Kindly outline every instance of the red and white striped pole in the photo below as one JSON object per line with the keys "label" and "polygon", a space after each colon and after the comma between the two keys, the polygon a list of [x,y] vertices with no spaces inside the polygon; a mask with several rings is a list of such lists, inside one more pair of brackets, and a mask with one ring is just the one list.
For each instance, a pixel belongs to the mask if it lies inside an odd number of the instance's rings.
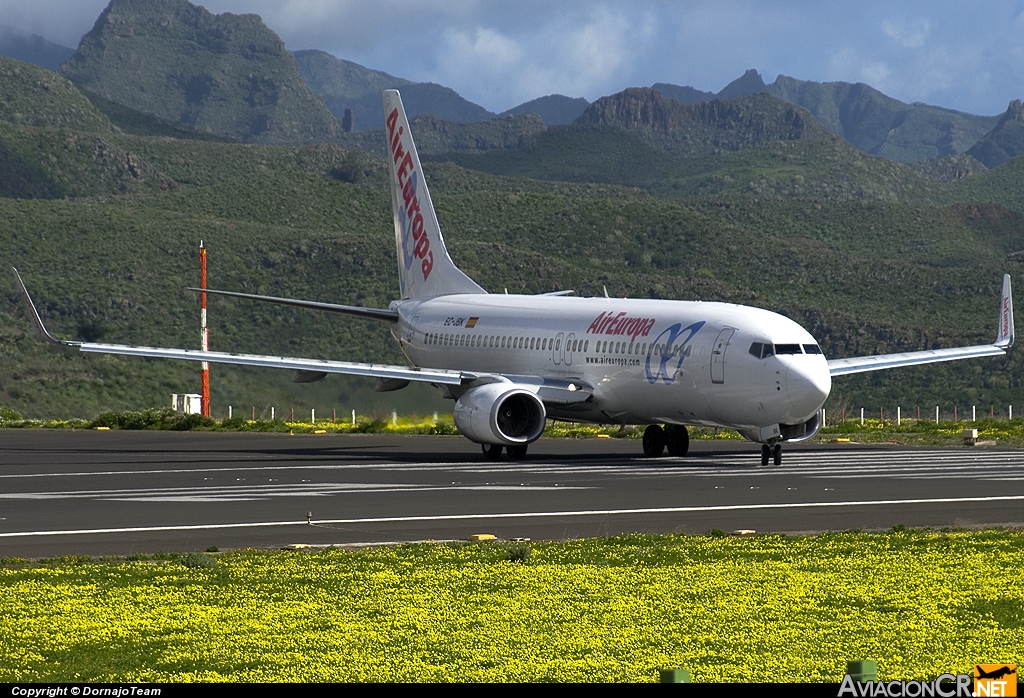
{"label": "red and white striped pole", "polygon": [[[201,295],[201,351],[209,351],[207,319],[207,295],[205,291],[207,287],[207,261],[206,248],[201,240],[199,251],[201,271],[200,287],[203,291]],[[211,417],[210,400],[209,369],[209,362],[202,361],[202,413],[204,417]]]}

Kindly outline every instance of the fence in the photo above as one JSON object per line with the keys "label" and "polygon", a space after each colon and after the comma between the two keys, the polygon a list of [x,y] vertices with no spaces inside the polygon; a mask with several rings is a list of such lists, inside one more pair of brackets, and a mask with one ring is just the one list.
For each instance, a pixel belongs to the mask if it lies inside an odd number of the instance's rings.
{"label": "fence", "polygon": [[[936,405],[934,409],[934,422],[938,425],[940,421],[965,422],[974,422],[978,420],[978,413],[976,404],[971,406],[969,419],[960,416],[957,405],[952,405],[952,411],[944,414],[940,411],[940,406]],[[895,409],[895,417],[890,416],[889,422],[900,426],[903,420],[910,419],[921,421],[921,410],[920,406],[915,407],[914,417],[905,417],[899,405]],[[830,424],[845,423],[847,420],[846,409],[841,407],[839,420],[828,421],[829,414],[823,408],[822,413],[822,424],[826,426]],[[1005,413],[1001,407],[998,416],[1000,420],[1004,415],[1008,421],[1013,419],[1013,404],[1006,406]],[[883,425],[886,421],[886,413],[884,407],[878,407],[878,422]],[[997,419],[997,414],[995,405],[990,405],[988,419]],[[865,408],[861,407],[859,410],[859,422],[862,427],[865,422]],[[929,413],[926,418],[931,421],[932,417]],[[870,413],[873,419],[873,409]],[[943,415],[948,418],[943,420]],[[858,419],[855,415],[852,419]]]}

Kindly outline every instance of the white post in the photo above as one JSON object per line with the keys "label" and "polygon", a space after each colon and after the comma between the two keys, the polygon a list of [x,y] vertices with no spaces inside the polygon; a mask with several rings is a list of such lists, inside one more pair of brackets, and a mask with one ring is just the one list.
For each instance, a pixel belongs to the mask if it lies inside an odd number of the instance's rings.
{"label": "white post", "polygon": [[352,408],[351,413],[352,425],[355,426],[356,424],[356,410]]}
{"label": "white post", "polygon": [[229,412],[228,416],[229,420],[232,419],[233,413],[232,407],[233,406],[229,405]]}
{"label": "white post", "polygon": [[976,406],[972,406],[972,422],[976,421]]}
{"label": "white post", "polygon": [[863,406],[860,410],[860,426],[864,426],[864,409]]}
{"label": "white post", "polygon": [[435,411],[433,415],[433,422],[435,425],[438,421],[438,413]]}
{"label": "white post", "polygon": [[821,413],[821,426],[824,427],[826,423],[826,415],[825,410],[826,409],[822,408]]}
{"label": "white post", "polygon": [[271,421],[274,421],[275,419],[275,407],[272,406],[271,409]]}
{"label": "white post", "polygon": [[394,409],[392,415],[392,425],[397,425],[397,413]]}
{"label": "white post", "polygon": [[1012,420],[1012,404],[1008,406],[1008,419]]}
{"label": "white post", "polygon": [[935,423],[938,424],[939,422],[939,406],[936,406],[935,411]]}
{"label": "white post", "polygon": [[315,408],[311,408],[311,425],[315,425]]}
{"label": "white post", "polygon": [[901,426],[901,407],[897,406],[897,418],[896,423],[897,421],[897,426]]}

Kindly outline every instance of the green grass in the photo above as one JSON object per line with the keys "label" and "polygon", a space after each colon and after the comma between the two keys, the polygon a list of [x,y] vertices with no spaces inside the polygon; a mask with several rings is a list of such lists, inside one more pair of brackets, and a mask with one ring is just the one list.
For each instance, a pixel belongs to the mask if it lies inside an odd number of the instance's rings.
{"label": "green grass", "polygon": [[978,440],[989,446],[1024,446],[1024,419],[1019,418],[1011,419],[985,417],[976,421],[969,421],[969,410],[955,422],[952,414],[942,413],[940,422],[936,423],[934,417],[921,419],[901,418],[900,425],[896,424],[895,414],[885,415],[883,421],[877,417],[865,419],[862,426],[859,419],[848,419],[844,422],[830,423],[819,432],[818,441],[833,441],[838,438],[846,438],[858,442],[892,442],[922,445],[963,446],[963,429],[978,429]]}
{"label": "green grass", "polygon": [[800,538],[772,535],[737,540],[714,531],[706,536],[633,536],[552,543],[423,544],[349,551],[185,553],[98,559],[76,556],[46,560],[0,559],[0,679],[7,682],[276,681],[552,681],[656,681],[658,668],[687,667],[696,682],[779,681],[839,682],[849,659],[877,659],[880,680],[933,679],[941,673],[969,673],[974,663],[1020,662],[1024,638],[1024,534],[1011,531],[955,532],[915,531],[898,526],[890,534],[832,533]]}

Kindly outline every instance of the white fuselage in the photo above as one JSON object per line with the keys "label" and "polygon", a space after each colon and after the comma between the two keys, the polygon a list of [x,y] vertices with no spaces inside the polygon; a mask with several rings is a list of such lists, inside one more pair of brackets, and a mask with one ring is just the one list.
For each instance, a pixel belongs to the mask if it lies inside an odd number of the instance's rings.
{"label": "white fuselage", "polygon": [[[572,404],[547,406],[549,417],[604,423],[655,423],[729,426],[750,433],[768,425],[803,423],[817,413],[829,393],[831,381],[826,359],[818,350],[814,338],[796,323],[771,311],[726,303],[490,294],[464,294],[394,302],[401,318],[395,332],[408,358],[417,366],[575,381],[593,391],[592,399]],[[792,352],[755,357],[750,350],[756,342]]]}

